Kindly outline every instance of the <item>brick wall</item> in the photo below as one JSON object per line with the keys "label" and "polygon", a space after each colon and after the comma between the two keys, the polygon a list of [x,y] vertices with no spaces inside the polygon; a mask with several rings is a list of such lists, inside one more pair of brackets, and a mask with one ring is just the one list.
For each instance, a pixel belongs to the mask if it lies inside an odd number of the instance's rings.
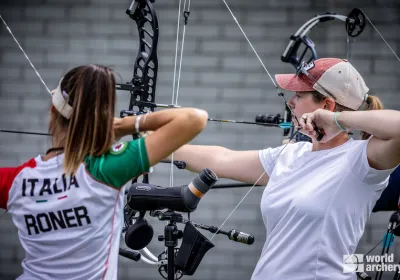
{"label": "brick wall", "polygon": [[[63,73],[77,64],[97,63],[114,66],[120,76],[120,82],[130,81],[132,74],[132,63],[137,51],[137,37],[135,24],[124,13],[130,2],[126,0],[1,0],[0,12],[50,88],[54,88]],[[206,109],[211,117],[251,120],[260,112],[282,113],[283,106],[271,82],[221,0],[202,0],[191,2],[191,12],[187,28],[178,104],[185,106],[194,106]],[[400,25],[398,0],[343,1],[291,0],[246,1],[230,0],[231,8],[271,73],[293,72],[293,68],[280,62],[280,57],[291,35],[309,18],[318,13],[329,11],[346,14],[354,7],[362,8],[396,52],[400,54]],[[46,91],[5,28],[0,26],[0,129],[47,131],[47,113],[50,103]],[[381,97],[388,108],[400,109],[399,63],[370,25],[351,47],[348,55],[343,22],[331,22],[315,28],[311,34],[321,56],[348,57],[364,76],[371,90]],[[256,263],[265,239],[265,231],[258,208],[263,188],[255,188],[225,226],[226,230],[234,228],[255,234],[256,241],[251,247],[232,242],[219,235],[213,241],[216,247],[208,252],[193,279],[249,279]],[[209,123],[206,129],[193,143],[219,145],[238,150],[257,149],[279,145],[282,139],[282,131],[243,125]],[[159,68],[156,102],[171,103],[178,0],[170,1],[155,1],[160,25]],[[47,149],[50,144],[49,139],[35,136],[0,134],[0,166],[17,165]],[[249,189],[212,190],[202,201],[197,212],[192,214],[192,219],[201,223],[219,225]],[[9,215],[0,213],[0,279],[13,279],[21,273],[20,261],[25,257]],[[155,267],[142,263],[135,263],[120,257],[119,273],[120,279],[160,279]],[[365,252],[383,236],[389,213],[372,214],[358,251]],[[159,165],[152,176],[152,182],[163,185],[169,185],[169,166]],[[186,184],[193,176],[189,171],[175,171],[175,184]],[[125,92],[118,92],[118,110],[127,108],[128,96]],[[155,238],[149,247],[152,251],[161,252],[164,246]],[[162,233],[163,223],[151,219],[157,235]]]}

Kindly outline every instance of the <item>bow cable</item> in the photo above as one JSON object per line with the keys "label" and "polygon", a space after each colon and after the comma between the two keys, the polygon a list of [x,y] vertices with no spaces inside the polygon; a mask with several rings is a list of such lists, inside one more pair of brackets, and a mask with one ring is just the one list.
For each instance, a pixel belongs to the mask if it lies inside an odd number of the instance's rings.
{"label": "bow cable", "polygon": [[385,43],[387,46],[395,56],[400,63],[400,58],[398,56],[394,51],[389,44],[381,34],[379,31],[372,22],[366,14],[365,16],[371,25],[375,30],[381,38]]}
{"label": "bow cable", "polygon": [[[177,26],[176,46],[175,53],[174,74],[173,83],[172,105],[178,105],[178,100],[180,84],[182,65],[184,45],[185,40],[186,28],[188,17],[190,13],[190,0],[188,2],[187,11],[186,6],[187,0],[184,1],[183,8],[183,15],[185,20],[183,28],[181,46],[180,51],[180,55],[178,73],[178,78],[176,81],[177,67],[178,52],[179,44],[179,36],[181,12],[181,0],[179,2]],[[170,175],[170,187],[174,187],[174,153],[171,154]]]}

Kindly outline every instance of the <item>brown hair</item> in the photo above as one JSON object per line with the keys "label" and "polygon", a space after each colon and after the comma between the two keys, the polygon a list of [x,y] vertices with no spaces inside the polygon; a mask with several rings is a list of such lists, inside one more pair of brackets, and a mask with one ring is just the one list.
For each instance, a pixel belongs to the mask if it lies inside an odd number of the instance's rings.
{"label": "brown hair", "polygon": [[107,152],[111,147],[114,141],[113,125],[116,97],[116,84],[113,71],[108,67],[97,65],[78,66],[70,71],[63,77],[61,84],[61,90],[66,92],[68,96],[68,104],[74,109],[69,120],[65,118],[53,107],[50,113],[49,133],[53,136],[62,132],[66,131],[66,135],[60,144],[64,147],[64,172],[70,175],[76,172],[79,166],[87,155],[94,156],[98,156]]}
{"label": "brown hair", "polygon": [[[378,97],[372,95],[368,95],[366,102],[362,105],[360,109],[365,110],[379,110],[384,109],[383,103],[381,101]],[[315,92],[312,92],[312,97],[314,102],[319,103],[329,97],[327,97],[317,91],[313,91]],[[335,112],[348,111],[354,111],[354,110],[344,106],[337,103],[335,103],[335,107],[334,110]],[[363,131],[361,131],[361,136],[363,140],[367,140],[370,136],[371,135]]]}

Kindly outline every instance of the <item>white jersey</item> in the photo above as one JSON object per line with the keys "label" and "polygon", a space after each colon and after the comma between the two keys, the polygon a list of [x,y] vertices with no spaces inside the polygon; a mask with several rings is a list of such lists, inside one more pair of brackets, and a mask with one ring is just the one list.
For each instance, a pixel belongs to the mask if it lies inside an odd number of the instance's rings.
{"label": "white jersey", "polygon": [[66,279],[70,280],[109,279],[117,279],[117,269],[120,239],[123,223],[124,186],[126,182],[148,169],[148,161],[143,139],[115,145],[109,153],[99,157],[87,157],[73,177],[64,175],[62,166],[64,154],[45,161],[39,156],[16,168],[0,168],[0,208],[7,208],[18,230],[20,241],[26,253],[25,258],[22,263],[23,273],[17,280],[39,279],[43,280]]}
{"label": "white jersey", "polygon": [[259,260],[252,276],[252,280],[280,280],[284,279],[307,280],[345,280],[356,279],[355,272],[343,273],[343,255],[353,254],[363,233],[365,225],[378,198],[388,183],[389,175],[395,169],[385,170],[376,170],[369,166],[367,156],[367,141],[351,140],[342,145],[331,149],[311,152],[312,144],[308,142],[302,142],[287,145],[283,152],[277,156],[284,146],[272,149],[268,148],[259,152],[260,161],[269,177],[269,181],[264,191],[261,202],[261,210],[267,233],[267,237]]}

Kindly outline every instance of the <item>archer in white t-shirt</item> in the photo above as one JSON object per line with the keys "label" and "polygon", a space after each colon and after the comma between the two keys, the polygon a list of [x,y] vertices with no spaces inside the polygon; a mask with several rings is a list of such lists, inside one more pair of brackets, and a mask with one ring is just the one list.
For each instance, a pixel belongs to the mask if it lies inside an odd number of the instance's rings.
{"label": "archer in white t-shirt", "polygon": [[[292,111],[295,125],[302,133],[312,137],[313,143],[302,142],[258,151],[234,151],[218,146],[185,145],[174,153],[174,159],[186,161],[188,170],[198,172],[207,167],[211,169],[221,178],[227,178],[258,185],[266,186],[261,201],[261,210],[266,229],[267,237],[259,259],[252,276],[252,280],[280,280],[284,279],[303,280],[318,280],[325,279],[348,280],[357,278],[355,273],[343,273],[343,255],[354,253],[372,209],[380,195],[387,185],[390,174],[400,162],[400,130],[395,128],[400,127],[400,111],[384,110],[379,98],[367,94],[369,90],[360,74],[346,59],[324,58],[314,61],[302,69],[298,75],[290,74],[276,75],[277,84],[282,88],[295,93],[288,103]],[[352,140],[347,133],[351,130],[361,130],[363,140]],[[317,132],[321,133],[323,137],[319,139]]]}

